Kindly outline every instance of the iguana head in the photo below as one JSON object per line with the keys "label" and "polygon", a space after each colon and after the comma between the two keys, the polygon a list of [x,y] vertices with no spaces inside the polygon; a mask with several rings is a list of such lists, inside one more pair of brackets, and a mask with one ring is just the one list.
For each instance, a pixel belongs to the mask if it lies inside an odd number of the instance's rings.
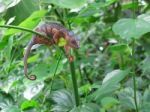
{"label": "iguana head", "polygon": [[79,48],[79,43],[75,37],[74,33],[73,32],[69,32],[67,35],[67,37],[68,43],[67,41],[68,46],[70,46],[72,48]]}

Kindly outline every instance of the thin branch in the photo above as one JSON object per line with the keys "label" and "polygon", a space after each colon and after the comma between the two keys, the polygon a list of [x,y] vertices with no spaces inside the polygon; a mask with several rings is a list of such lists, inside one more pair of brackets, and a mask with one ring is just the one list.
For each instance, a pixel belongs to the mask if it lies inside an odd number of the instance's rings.
{"label": "thin branch", "polygon": [[40,33],[27,28],[17,26],[11,25],[0,25],[0,27],[7,28],[11,28],[20,30],[28,32],[39,35],[40,36],[45,38],[49,38],[49,37],[45,35]]}
{"label": "thin branch", "polygon": [[93,84],[93,82],[90,78],[88,73],[85,67],[84,66],[83,70],[86,77],[86,78],[90,84]]}
{"label": "thin branch", "polygon": [[[54,74],[51,81],[49,93],[50,95],[52,90],[54,80],[56,75],[59,64],[62,56],[62,53],[60,53],[59,59],[58,59],[54,73]],[[45,97],[43,99],[43,105],[45,101],[47,96],[46,94]]]}

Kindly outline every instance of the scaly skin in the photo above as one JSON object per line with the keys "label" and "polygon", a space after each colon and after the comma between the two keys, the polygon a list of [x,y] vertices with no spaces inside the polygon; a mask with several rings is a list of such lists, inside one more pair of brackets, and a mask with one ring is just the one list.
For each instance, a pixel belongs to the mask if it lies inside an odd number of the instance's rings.
{"label": "scaly skin", "polygon": [[[38,32],[46,34],[46,35],[51,37],[50,39],[44,38],[42,38],[42,37],[38,35],[34,35],[32,39],[29,43],[26,50],[24,57],[24,73],[27,78],[31,80],[36,80],[36,76],[34,75],[32,75],[28,76],[27,71],[27,60],[30,52],[33,45],[38,44],[43,44],[49,46],[53,45],[54,44],[58,44],[59,40],[59,39],[63,37],[66,41],[67,42],[65,46],[64,47],[66,53],[69,58],[69,52],[71,48],[79,48],[79,46],[76,40],[75,41],[75,37],[74,34],[69,31],[61,25],[56,23],[46,23],[44,24],[43,24],[37,28],[36,27],[36,31],[38,31]],[[70,61],[72,61],[71,59]]]}

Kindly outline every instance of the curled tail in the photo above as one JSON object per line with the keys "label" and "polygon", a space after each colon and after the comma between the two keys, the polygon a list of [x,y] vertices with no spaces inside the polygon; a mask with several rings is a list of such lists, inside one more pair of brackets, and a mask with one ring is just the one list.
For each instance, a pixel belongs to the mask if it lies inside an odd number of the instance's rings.
{"label": "curled tail", "polygon": [[37,36],[33,37],[32,39],[27,46],[27,48],[25,52],[24,59],[24,73],[26,77],[30,80],[36,80],[36,76],[34,75],[28,75],[27,66],[28,64],[27,63],[28,57],[30,53],[32,46],[36,44],[43,44],[49,46],[50,46],[55,43],[54,42],[53,40],[50,40],[46,38],[41,38]]}
{"label": "curled tail", "polygon": [[24,73],[27,79],[28,78],[30,80],[36,80],[36,76],[34,75],[28,75],[27,66],[27,60],[31,49],[34,44],[35,44],[34,39],[34,37],[29,43],[25,52],[24,58],[23,62],[24,60]]}

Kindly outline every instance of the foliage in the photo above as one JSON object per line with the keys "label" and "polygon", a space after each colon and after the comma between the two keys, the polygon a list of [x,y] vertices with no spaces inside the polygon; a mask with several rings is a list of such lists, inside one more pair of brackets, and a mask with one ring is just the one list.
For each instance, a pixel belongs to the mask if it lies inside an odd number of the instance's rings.
{"label": "foliage", "polygon": [[[150,108],[150,45],[150,18],[150,5],[148,0],[70,0],[0,0],[0,25],[13,25],[33,30],[40,24],[47,22],[55,22],[63,24],[66,28],[75,32],[76,36],[80,43],[80,48],[72,50],[71,53],[75,58],[74,64],[70,70],[69,66],[69,62],[65,54],[62,54],[60,49],[67,43],[62,37],[57,46],[34,46],[28,60],[29,66],[28,65],[29,73],[37,75],[37,80],[31,81],[24,77],[23,66],[23,58],[24,50],[30,40],[34,34],[20,30],[11,28],[9,29],[0,27],[0,106],[0,111],[3,112],[78,112],[149,112]],[[78,96],[77,93],[79,94],[80,102],[79,106],[76,105]],[[77,78],[78,92],[74,87]],[[74,78],[70,77],[72,73],[76,74]],[[58,57],[62,55],[61,59]]]}

